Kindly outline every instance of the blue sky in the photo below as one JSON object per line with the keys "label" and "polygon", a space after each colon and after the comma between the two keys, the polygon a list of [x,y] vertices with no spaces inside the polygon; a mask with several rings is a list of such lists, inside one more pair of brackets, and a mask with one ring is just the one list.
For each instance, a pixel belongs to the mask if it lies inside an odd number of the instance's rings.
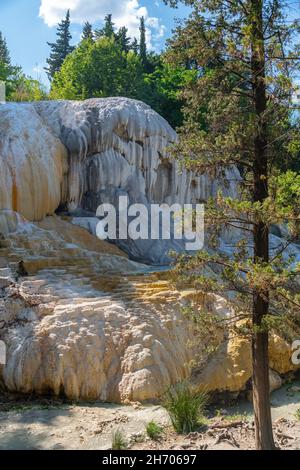
{"label": "blue sky", "polygon": [[13,63],[21,65],[25,73],[46,82],[46,78],[43,69],[49,50],[46,41],[55,41],[56,23],[65,14],[66,8],[71,7],[73,44],[77,43],[80,37],[83,21],[88,20],[96,25],[100,25],[106,13],[112,13],[117,26],[124,25],[128,27],[131,35],[136,34],[138,30],[139,17],[145,15],[148,32],[148,41],[154,49],[160,50],[164,45],[166,38],[170,36],[175,17],[183,17],[187,15],[188,10],[181,5],[180,9],[174,10],[164,5],[162,0],[0,0],[0,29],[6,38],[11,55]]}

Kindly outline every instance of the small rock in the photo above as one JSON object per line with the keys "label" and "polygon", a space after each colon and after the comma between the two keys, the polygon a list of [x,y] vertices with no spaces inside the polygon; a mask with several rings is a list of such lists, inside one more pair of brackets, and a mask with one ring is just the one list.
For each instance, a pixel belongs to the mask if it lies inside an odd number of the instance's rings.
{"label": "small rock", "polygon": [[280,376],[277,372],[272,369],[269,370],[270,389],[270,393],[282,387],[282,380]]}

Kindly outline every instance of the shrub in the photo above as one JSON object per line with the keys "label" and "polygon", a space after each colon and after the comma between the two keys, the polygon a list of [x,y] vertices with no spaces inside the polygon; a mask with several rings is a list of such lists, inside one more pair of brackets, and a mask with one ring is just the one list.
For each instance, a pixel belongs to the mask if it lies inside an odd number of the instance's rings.
{"label": "shrub", "polygon": [[298,410],[297,408],[295,415],[298,420],[300,420],[300,407]]}
{"label": "shrub", "polygon": [[160,439],[162,435],[163,431],[163,429],[160,425],[153,421],[152,421],[148,423],[146,427],[146,432],[150,439],[155,440],[155,441]]}
{"label": "shrub", "polygon": [[176,432],[182,434],[186,434],[195,431],[203,422],[204,418],[203,413],[208,400],[207,394],[203,392],[195,392],[189,384],[184,382],[172,387],[167,391],[164,406],[168,412],[173,426]]}
{"label": "shrub", "polygon": [[127,448],[127,444],[125,439],[121,431],[119,430],[117,430],[113,433],[112,438],[112,450],[123,450]]}

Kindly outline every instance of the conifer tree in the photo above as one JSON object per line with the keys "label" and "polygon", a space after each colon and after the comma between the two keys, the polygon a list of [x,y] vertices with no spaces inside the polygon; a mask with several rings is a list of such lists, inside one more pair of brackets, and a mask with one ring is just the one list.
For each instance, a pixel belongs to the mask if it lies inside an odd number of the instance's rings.
{"label": "conifer tree", "polygon": [[109,14],[105,16],[104,23],[104,27],[101,29],[99,29],[95,30],[95,35],[97,38],[102,37],[104,36],[108,38],[115,37],[115,31],[114,33],[115,27],[115,26],[112,20],[112,14]]}
{"label": "conifer tree", "polygon": [[4,65],[9,68],[11,65],[11,61],[10,56],[5,38],[3,36],[1,30],[0,33],[0,62],[3,66]]}
{"label": "conifer tree", "polygon": [[84,23],[82,34],[82,40],[93,40],[94,35],[93,34],[92,26],[88,21]]}
{"label": "conifer tree", "polygon": [[75,48],[69,44],[72,38],[70,31],[70,10],[68,10],[65,19],[61,21],[58,25],[57,30],[57,39],[55,43],[46,43],[51,47],[51,52],[49,57],[46,61],[48,65],[45,69],[47,73],[49,80],[53,79],[55,73],[59,71],[65,59]]}
{"label": "conifer tree", "polygon": [[128,53],[130,49],[130,39],[127,35],[128,33],[128,29],[125,27],[121,27],[116,35],[116,40],[120,47],[122,51]]}
{"label": "conifer tree", "polygon": [[146,35],[145,18],[143,17],[141,17],[140,22],[140,38],[139,53],[141,61],[144,67],[146,68],[147,64],[147,52]]}
{"label": "conifer tree", "polygon": [[[219,178],[233,165],[239,168],[242,180],[238,180],[239,194],[234,199],[220,194],[206,205],[206,214],[209,224],[208,240],[216,247],[220,230],[237,229],[243,234],[231,242],[232,256],[222,250],[216,255],[202,251],[193,257],[183,256],[178,263],[178,272],[187,278],[203,293],[223,293],[231,303],[242,323],[236,330],[251,338],[253,371],[252,378],[256,449],[275,449],[270,409],[268,344],[270,330],[284,328],[284,335],[292,334],[300,316],[300,294],[296,279],[300,271],[300,266],[283,257],[285,248],[299,236],[300,208],[299,197],[292,196],[289,183],[283,191],[273,169],[279,155],[290,155],[299,149],[299,128],[287,127],[291,114],[290,110],[296,74],[299,67],[299,46],[294,42],[299,22],[285,19],[289,2],[274,0],[182,0],[184,4],[192,6],[193,12],[183,25],[178,27],[170,43],[168,59],[173,65],[193,63],[198,72],[197,83],[186,87],[184,94],[186,100],[185,121],[175,153],[186,167]],[[271,249],[269,242],[270,226],[282,223],[289,224],[289,237],[277,248]],[[217,280],[209,277],[200,270],[208,267],[215,269],[219,276]],[[172,6],[176,6],[180,0],[164,0]],[[290,196],[281,198],[281,190]]]}
{"label": "conifer tree", "polygon": [[5,82],[6,86],[6,95],[8,99],[15,87],[15,83],[19,76],[21,72],[21,68],[11,64],[11,59],[6,40],[3,36],[0,30],[0,81]]}
{"label": "conifer tree", "polygon": [[138,41],[136,37],[135,36],[131,44],[130,48],[137,56],[139,53],[139,45]]}

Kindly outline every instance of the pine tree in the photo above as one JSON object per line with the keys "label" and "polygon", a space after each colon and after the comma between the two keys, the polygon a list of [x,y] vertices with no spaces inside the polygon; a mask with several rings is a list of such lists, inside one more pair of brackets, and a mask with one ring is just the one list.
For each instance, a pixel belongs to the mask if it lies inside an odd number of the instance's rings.
{"label": "pine tree", "polygon": [[139,45],[138,41],[136,37],[135,36],[130,46],[130,48],[137,56],[139,53]]}
{"label": "pine tree", "polygon": [[116,36],[116,40],[120,47],[122,51],[128,53],[130,49],[130,38],[127,36],[128,30],[126,27],[121,27],[117,33]]}
{"label": "pine tree", "polygon": [[[168,55],[170,63],[183,65],[191,61],[198,69],[197,84],[185,87],[185,124],[181,130],[180,141],[175,151],[187,168],[221,177],[225,170],[235,165],[240,169],[242,178],[239,182],[239,196],[234,199],[221,194],[206,205],[206,215],[209,220],[208,238],[215,247],[221,230],[238,228],[245,236],[231,244],[232,256],[221,251],[216,255],[202,251],[194,257],[183,256],[178,265],[178,273],[183,274],[203,293],[223,293],[230,301],[234,292],[233,307],[238,318],[243,320],[242,329],[251,337],[253,371],[252,378],[256,449],[275,449],[270,409],[268,344],[270,330],[284,327],[286,335],[299,319],[300,309],[299,289],[295,281],[300,265],[294,266],[283,258],[285,247],[299,236],[300,204],[293,197],[293,204],[287,207],[279,196],[274,167],[278,155],[288,154],[299,148],[299,135],[291,126],[287,130],[294,85],[293,78],[299,66],[299,46],[292,47],[298,22],[286,21],[287,2],[275,0],[194,0],[182,0],[182,3],[193,7],[192,15],[183,25],[178,27],[170,44]],[[271,253],[269,242],[270,225],[289,222],[290,238]],[[219,280],[209,278],[206,274],[195,274],[208,267],[218,270]],[[164,0],[173,7],[181,0]]]}
{"label": "pine tree", "polygon": [[105,16],[104,23],[104,27],[101,29],[99,29],[95,30],[95,35],[97,38],[105,36],[106,37],[110,38],[115,37],[115,31],[114,33],[115,26],[112,20],[112,14],[109,14]]}
{"label": "pine tree", "polygon": [[88,21],[86,22],[85,22],[82,33],[82,40],[93,40],[94,35],[93,34],[92,26]]}
{"label": "pine tree", "polygon": [[6,83],[6,88],[7,98],[13,92],[14,88],[14,84],[21,72],[21,67],[13,66],[11,63],[10,53],[9,52],[6,41],[1,32],[0,33],[0,81]]}
{"label": "pine tree", "polygon": [[3,66],[4,65],[9,68],[11,65],[11,61],[10,56],[5,38],[2,36],[2,32],[0,30],[0,62]]}
{"label": "pine tree", "polygon": [[146,32],[145,21],[144,17],[141,17],[140,22],[140,38],[139,53],[141,61],[144,67],[146,68],[147,64],[147,51],[146,36]]}
{"label": "pine tree", "polygon": [[47,73],[49,80],[53,78],[55,73],[59,71],[65,59],[75,48],[69,44],[72,38],[70,31],[70,10],[68,10],[65,19],[61,21],[58,25],[57,30],[57,41],[54,43],[46,43],[51,47],[51,52],[49,57],[46,61],[49,66],[45,69]]}

